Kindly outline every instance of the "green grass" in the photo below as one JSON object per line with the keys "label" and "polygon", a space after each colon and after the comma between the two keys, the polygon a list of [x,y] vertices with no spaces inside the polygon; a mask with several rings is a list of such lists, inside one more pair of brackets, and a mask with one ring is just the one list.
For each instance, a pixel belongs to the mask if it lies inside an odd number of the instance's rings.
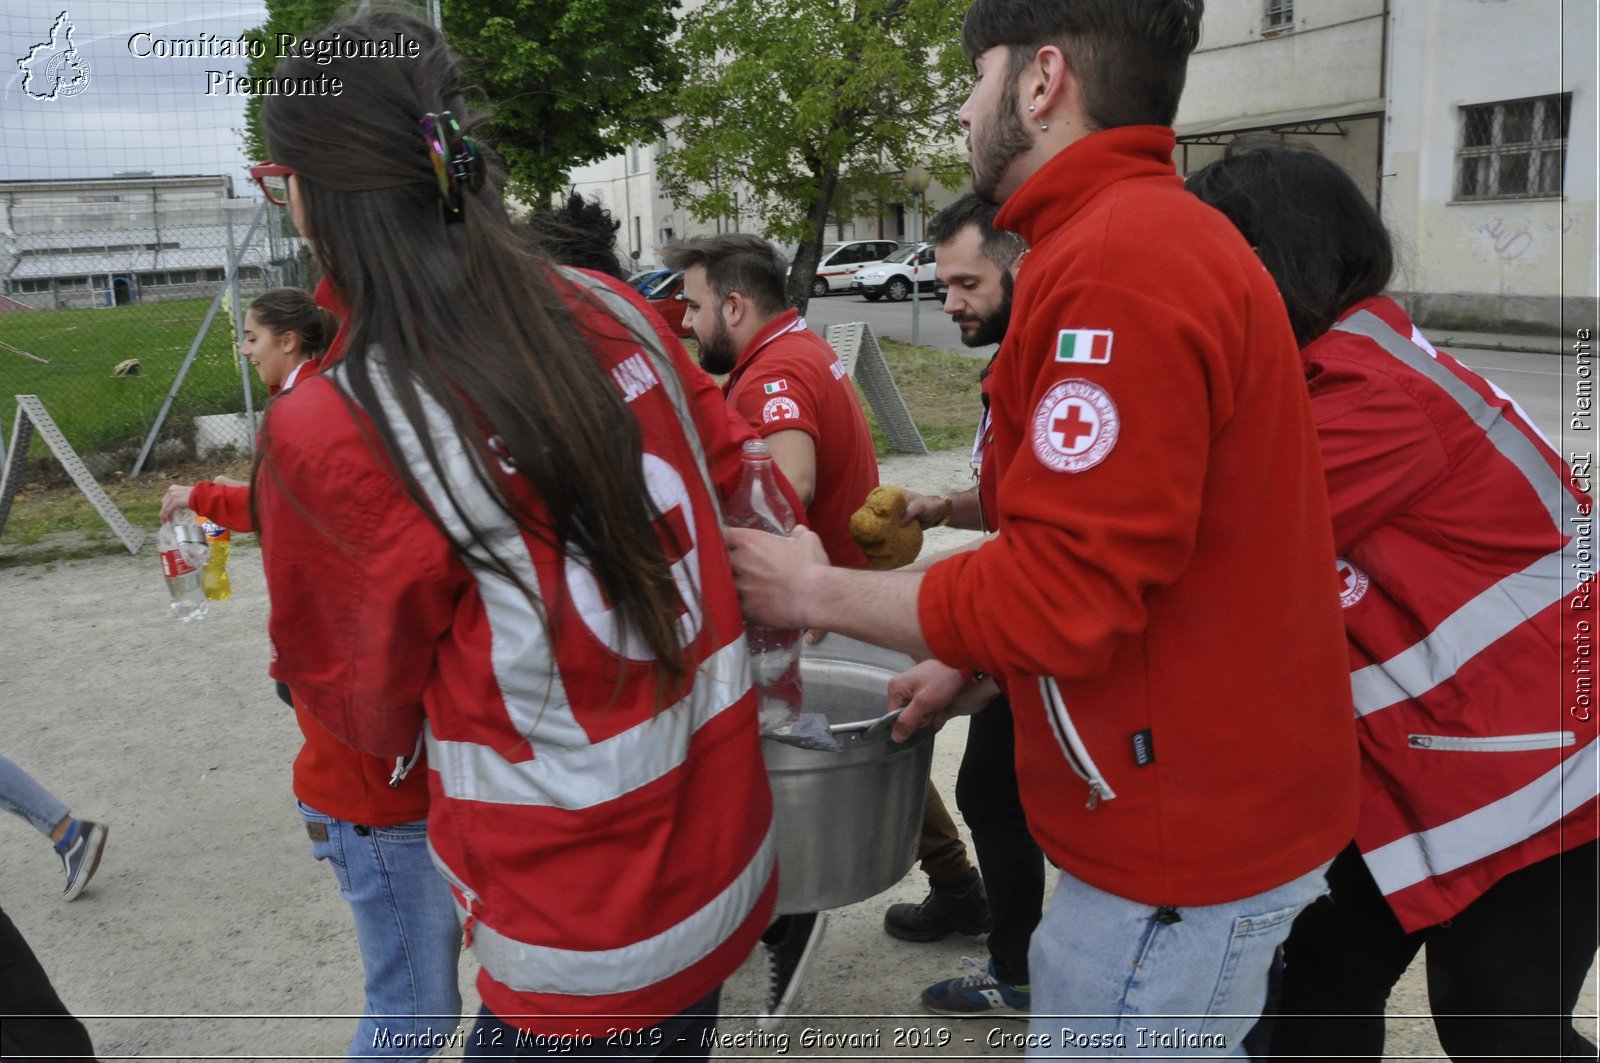
{"label": "green grass", "polygon": [[[983,361],[937,348],[914,346],[892,340],[879,340],[885,359],[926,445],[931,451],[970,446],[981,414],[979,376]],[[889,452],[887,441],[869,405],[864,403],[877,450],[881,455]]]}
{"label": "green grass", "polygon": [[[72,484],[61,485],[59,474],[52,483],[35,476],[26,476],[0,540],[0,568],[114,552],[124,549],[81,493]],[[884,355],[925,443],[934,450],[969,446],[979,417],[978,360],[941,350],[882,340]],[[221,473],[245,479],[251,470],[248,456],[216,461],[165,468],[132,478],[119,472],[101,478],[101,484],[134,526],[154,531],[161,497],[170,483],[189,483]],[[79,337],[74,353],[71,339],[86,331],[82,324],[73,331],[58,331],[56,339],[63,365],[72,364],[67,355],[82,355],[74,364],[91,364],[94,340]],[[49,409],[76,448],[78,440],[65,415],[70,402],[55,402],[40,388]],[[173,357],[163,385],[154,390],[152,417],[193,334],[192,327],[182,349]],[[0,315],[0,338],[46,357],[51,355],[12,338],[5,330],[16,318],[40,315]],[[139,390],[109,388],[103,401],[131,406]],[[890,452],[868,404],[863,403],[879,454]],[[88,316],[95,331],[117,315],[104,311],[60,312]],[[204,365],[220,365],[222,358],[202,354],[190,376]],[[150,383],[146,380],[106,379],[112,385]],[[0,382],[14,368],[0,361]],[[238,399],[237,376],[232,377],[233,397]],[[9,409],[11,391],[0,394]],[[142,311],[163,309],[159,307],[121,308]],[[196,322],[206,307],[203,303],[195,313]],[[16,362],[32,363],[10,354]]]}
{"label": "green grass", "polygon": [[[99,309],[20,312],[0,315],[0,341],[50,361],[44,365],[0,347],[0,413],[8,441],[15,417],[15,394],[37,394],[74,449],[81,454],[104,453],[140,444],[153,422],[211,302],[209,298]],[[163,435],[169,439],[197,414],[234,412],[243,408],[240,367],[225,314],[220,308],[176,399]],[[113,367],[127,359],[138,359],[142,371],[135,377],[112,377]],[[267,395],[251,372],[257,410]],[[37,436],[29,453],[37,457],[48,453]]]}

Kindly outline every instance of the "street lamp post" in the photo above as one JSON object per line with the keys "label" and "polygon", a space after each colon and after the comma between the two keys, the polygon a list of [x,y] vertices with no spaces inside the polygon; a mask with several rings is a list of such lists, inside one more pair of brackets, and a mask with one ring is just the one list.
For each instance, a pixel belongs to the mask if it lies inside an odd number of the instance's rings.
{"label": "street lamp post", "polygon": [[[932,180],[932,174],[924,167],[917,165],[904,170],[900,179],[905,188],[917,197],[916,208],[914,247],[922,241],[922,220],[924,195]],[[911,257],[911,288],[912,310],[911,343],[916,346],[919,342],[920,279],[920,249]]]}

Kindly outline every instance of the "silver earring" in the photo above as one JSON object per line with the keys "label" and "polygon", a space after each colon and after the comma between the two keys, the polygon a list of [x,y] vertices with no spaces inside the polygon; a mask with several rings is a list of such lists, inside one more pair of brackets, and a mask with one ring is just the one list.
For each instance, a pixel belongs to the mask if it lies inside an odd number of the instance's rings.
{"label": "silver earring", "polygon": [[1035,105],[1030,105],[1029,108],[1029,114],[1034,113],[1035,109]]}
{"label": "silver earring", "polygon": [[1041,131],[1044,131],[1048,128],[1047,124],[1041,121],[1040,125]]}

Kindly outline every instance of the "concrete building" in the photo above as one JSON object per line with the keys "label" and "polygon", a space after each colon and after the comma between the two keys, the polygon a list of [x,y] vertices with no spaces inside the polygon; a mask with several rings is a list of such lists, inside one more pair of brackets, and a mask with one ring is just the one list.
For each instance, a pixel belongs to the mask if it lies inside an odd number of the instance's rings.
{"label": "concrete building", "polygon": [[[225,176],[159,177],[142,174],[100,178],[0,182],[0,276],[7,305],[38,309],[110,306],[211,295],[224,276],[231,249],[244,239],[258,200],[234,196],[231,179]],[[276,241],[259,232],[241,265],[240,280],[255,288],[266,282]]]}
{"label": "concrete building", "polygon": [[1421,319],[1462,328],[1532,328],[1567,331],[1595,323],[1597,282],[1596,235],[1596,7],[1592,0],[1396,0],[1389,23],[1388,124],[1384,154],[1384,214],[1400,245],[1404,274],[1396,281]]}
{"label": "concrete building", "polygon": [[1178,121],[1180,170],[1188,173],[1216,157],[1233,135],[1261,131],[1308,141],[1343,164],[1380,208],[1396,239],[1400,265],[1393,286],[1422,324],[1448,328],[1554,332],[1596,317],[1596,11],[1592,0],[1210,0]]}

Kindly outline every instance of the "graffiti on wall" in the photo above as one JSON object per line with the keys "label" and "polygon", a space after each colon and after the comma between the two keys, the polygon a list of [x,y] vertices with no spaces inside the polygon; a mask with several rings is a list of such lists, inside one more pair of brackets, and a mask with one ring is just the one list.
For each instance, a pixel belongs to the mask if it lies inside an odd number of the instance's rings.
{"label": "graffiti on wall", "polygon": [[1563,214],[1559,220],[1549,220],[1536,227],[1527,217],[1509,219],[1497,216],[1478,227],[1477,231],[1486,237],[1496,256],[1503,262],[1510,263],[1523,259],[1536,247],[1541,232],[1547,236],[1558,237],[1573,230],[1575,222],[1571,215]]}

